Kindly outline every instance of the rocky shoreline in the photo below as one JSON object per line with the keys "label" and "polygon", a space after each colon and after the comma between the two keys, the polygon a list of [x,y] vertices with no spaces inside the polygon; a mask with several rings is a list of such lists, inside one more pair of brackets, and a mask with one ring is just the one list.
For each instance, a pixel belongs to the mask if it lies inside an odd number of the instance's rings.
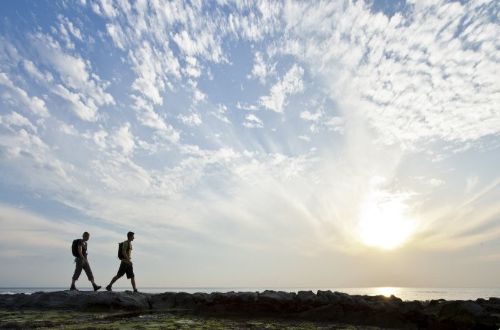
{"label": "rocky shoreline", "polygon": [[155,294],[124,292],[93,292],[79,291],[39,292],[31,294],[0,295],[0,308],[6,310],[66,310],[90,312],[133,311],[141,312],[164,311],[218,317],[235,317],[272,318],[335,322],[346,324],[372,326],[402,329],[500,329],[500,298],[480,299],[473,301],[448,301],[444,300],[418,301],[403,301],[396,297],[348,295],[344,293],[327,291],[301,291],[297,292],[267,291],[259,292],[198,293],[170,292]]}

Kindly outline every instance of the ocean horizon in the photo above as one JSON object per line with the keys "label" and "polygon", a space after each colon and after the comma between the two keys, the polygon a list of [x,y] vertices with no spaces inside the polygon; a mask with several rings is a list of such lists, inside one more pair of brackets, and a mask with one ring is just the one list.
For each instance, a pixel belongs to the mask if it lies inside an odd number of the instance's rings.
{"label": "ocean horizon", "polygon": [[[139,292],[150,293],[179,292],[194,293],[199,292],[203,293],[222,292],[261,292],[265,290],[270,290],[290,292],[306,291],[310,290],[316,292],[319,290],[328,290],[341,292],[353,295],[366,295],[373,296],[380,295],[389,296],[393,295],[406,301],[418,300],[422,301],[439,299],[452,300],[475,300],[481,298],[487,299],[493,297],[500,297],[500,288],[430,288],[408,287],[364,287],[342,288],[335,288],[323,287],[319,288],[303,287],[139,287]],[[37,292],[50,292],[68,290],[68,287],[0,287],[0,294],[19,294],[17,293],[31,294]],[[131,290],[131,287],[114,287],[112,291],[124,291]],[[79,287],[79,291],[92,291],[91,287]]]}

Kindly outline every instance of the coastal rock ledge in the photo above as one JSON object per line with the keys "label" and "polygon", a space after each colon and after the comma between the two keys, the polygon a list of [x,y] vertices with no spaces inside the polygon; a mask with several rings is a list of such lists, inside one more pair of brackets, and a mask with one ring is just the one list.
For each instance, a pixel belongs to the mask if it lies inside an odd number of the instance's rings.
{"label": "coastal rock ledge", "polygon": [[443,300],[419,301],[403,301],[396,297],[348,295],[344,293],[320,290],[316,293],[311,291],[287,292],[266,290],[262,292],[197,293],[169,292],[156,294],[125,292],[94,292],[78,291],[40,292],[29,294],[0,295],[0,309],[51,309],[89,311],[162,311],[221,317],[261,317],[336,322],[346,324],[374,326],[387,328],[410,329],[500,329],[500,298],[479,299],[472,301],[447,301]]}

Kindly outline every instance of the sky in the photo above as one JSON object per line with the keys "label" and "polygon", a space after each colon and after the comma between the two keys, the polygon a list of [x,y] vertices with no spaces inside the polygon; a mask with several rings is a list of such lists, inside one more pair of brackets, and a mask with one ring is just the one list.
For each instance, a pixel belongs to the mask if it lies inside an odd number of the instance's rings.
{"label": "sky", "polygon": [[[228,1],[90,0],[70,1],[0,1],[0,265],[0,286],[68,286],[74,269],[71,241],[90,231],[89,258],[97,283],[107,284],[118,268],[117,243],[124,240],[128,231],[135,232],[133,259],[138,286],[183,287],[360,287],[365,286],[488,287],[499,286],[500,270],[500,3],[496,1]],[[89,285],[83,274],[77,286]]]}

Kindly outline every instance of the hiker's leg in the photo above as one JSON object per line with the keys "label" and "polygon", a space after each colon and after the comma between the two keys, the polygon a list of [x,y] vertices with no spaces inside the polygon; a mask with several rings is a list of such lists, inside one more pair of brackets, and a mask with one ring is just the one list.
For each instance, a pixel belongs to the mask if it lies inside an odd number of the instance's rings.
{"label": "hiker's leg", "polygon": [[83,265],[83,269],[85,272],[89,281],[93,284],[95,284],[93,274],[88,261]]}
{"label": "hiker's leg", "polygon": [[87,261],[83,268],[85,271],[89,281],[92,283],[92,286],[94,290],[95,291],[99,290],[102,287],[95,283],[94,279],[90,266],[89,262]]}
{"label": "hiker's leg", "polygon": [[75,261],[75,270],[72,279],[72,281],[73,285],[75,281],[77,281],[81,273],[82,269],[82,263],[80,259],[78,258],[76,258]]}
{"label": "hiker's leg", "polygon": [[110,286],[111,286],[122,276],[115,275],[117,276],[113,277],[109,285]]}
{"label": "hiker's leg", "polygon": [[116,275],[116,276],[113,277],[110,283],[106,286],[106,290],[108,291],[112,291],[112,286],[121,276]]}
{"label": "hiker's leg", "polygon": [[109,291],[111,291],[111,288],[114,283],[121,277],[126,273],[126,264],[122,261],[120,264],[120,266],[116,276],[114,277],[113,278],[110,283],[106,288]]}
{"label": "hiker's leg", "polygon": [[132,277],[131,279],[131,283],[134,291],[137,291],[135,280],[135,277]]}
{"label": "hiker's leg", "polygon": [[82,266],[81,262],[79,258],[75,258],[75,269],[74,273],[72,277],[72,281],[71,285],[70,290],[76,290],[75,283],[78,279],[80,275],[82,270]]}

